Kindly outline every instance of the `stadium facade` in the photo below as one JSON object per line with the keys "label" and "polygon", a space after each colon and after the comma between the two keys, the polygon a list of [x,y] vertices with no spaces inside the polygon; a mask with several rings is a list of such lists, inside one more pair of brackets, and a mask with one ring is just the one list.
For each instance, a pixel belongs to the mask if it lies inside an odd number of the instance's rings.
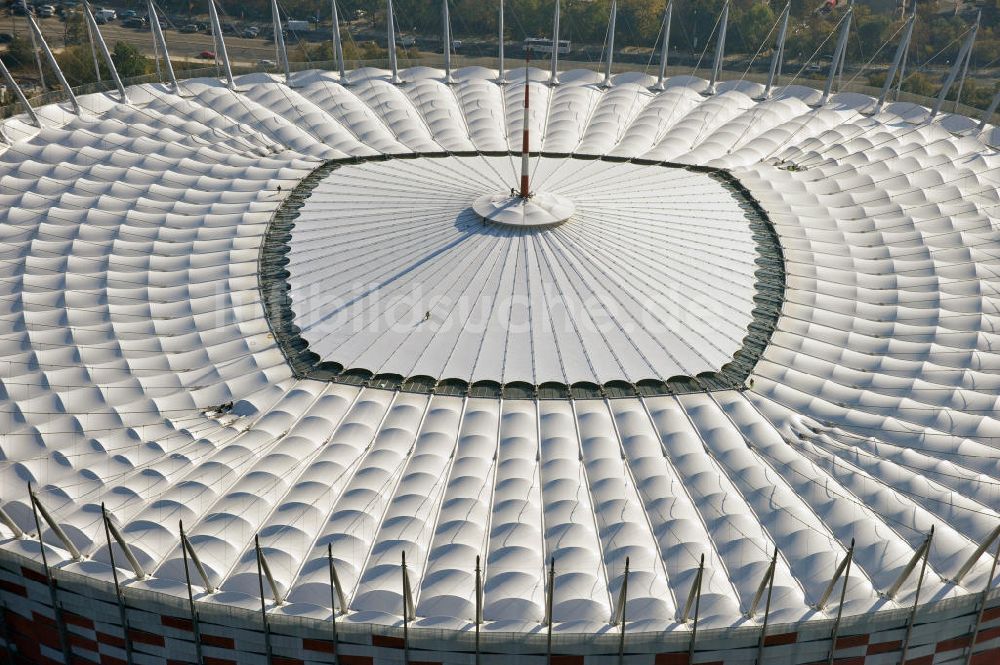
{"label": "stadium facade", "polygon": [[807,87],[697,78],[559,69],[554,56],[551,70],[422,67],[229,76],[142,84],[43,106],[3,121],[0,154],[3,426],[0,438],[0,638],[13,662],[389,663],[575,665],[1000,663],[1000,593],[993,585],[1000,520],[999,130],[985,121],[852,93]]}

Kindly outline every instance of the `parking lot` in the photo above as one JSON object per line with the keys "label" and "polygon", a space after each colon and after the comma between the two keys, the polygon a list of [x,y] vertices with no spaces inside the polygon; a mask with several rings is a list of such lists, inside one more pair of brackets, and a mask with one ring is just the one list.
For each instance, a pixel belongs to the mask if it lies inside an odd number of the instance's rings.
{"label": "parking lot", "polygon": [[[212,36],[203,32],[188,33],[180,31],[182,24],[166,25],[164,31],[171,58],[177,60],[198,60],[198,54],[204,51],[215,51]],[[260,59],[275,59],[275,46],[271,40],[261,37],[250,39],[226,34],[225,41],[230,58],[236,64],[256,64]],[[144,54],[152,56],[154,52],[151,32],[148,27],[136,28],[125,27],[119,19],[99,26],[103,36],[110,46],[119,41],[127,41],[141,50]],[[65,46],[66,23],[57,17],[37,19],[45,39],[55,51]],[[27,35],[28,27],[26,17],[9,15],[0,18],[0,32],[12,35]],[[197,19],[191,22],[204,22]]]}

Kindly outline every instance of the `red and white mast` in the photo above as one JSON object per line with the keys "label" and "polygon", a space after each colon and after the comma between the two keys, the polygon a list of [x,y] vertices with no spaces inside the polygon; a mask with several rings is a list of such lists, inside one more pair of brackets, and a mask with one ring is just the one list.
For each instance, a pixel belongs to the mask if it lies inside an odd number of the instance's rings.
{"label": "red and white mast", "polygon": [[529,94],[530,90],[529,77],[530,48],[526,54],[524,83],[525,89],[523,111],[523,118],[522,157],[520,191],[520,198],[525,199],[530,198],[529,177]]}

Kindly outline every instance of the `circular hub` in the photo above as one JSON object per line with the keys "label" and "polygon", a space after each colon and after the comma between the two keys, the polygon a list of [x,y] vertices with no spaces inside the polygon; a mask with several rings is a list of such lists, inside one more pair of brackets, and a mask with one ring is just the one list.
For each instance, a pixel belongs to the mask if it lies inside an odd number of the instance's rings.
{"label": "circular hub", "polygon": [[549,192],[539,192],[528,198],[506,194],[494,194],[481,196],[474,201],[472,208],[485,221],[510,227],[531,228],[544,228],[558,225],[568,220],[575,211],[575,206],[569,198]]}

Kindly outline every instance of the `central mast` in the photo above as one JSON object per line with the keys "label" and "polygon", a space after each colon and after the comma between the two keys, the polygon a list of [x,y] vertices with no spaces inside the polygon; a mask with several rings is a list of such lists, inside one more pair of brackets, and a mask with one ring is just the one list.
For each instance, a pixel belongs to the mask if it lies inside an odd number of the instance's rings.
{"label": "central mast", "polygon": [[522,157],[520,191],[520,198],[525,199],[530,198],[529,177],[529,94],[530,90],[529,81],[529,66],[531,51],[530,49],[526,52],[525,69],[525,89],[523,109]]}

